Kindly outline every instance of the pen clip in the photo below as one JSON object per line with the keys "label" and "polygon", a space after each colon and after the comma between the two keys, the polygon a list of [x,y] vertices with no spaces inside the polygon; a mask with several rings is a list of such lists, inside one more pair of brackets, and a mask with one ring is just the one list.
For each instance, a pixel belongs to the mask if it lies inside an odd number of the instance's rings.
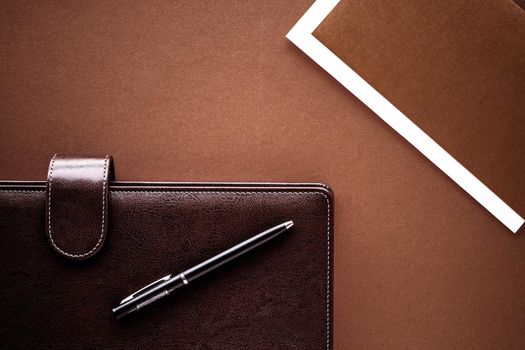
{"label": "pen clip", "polygon": [[166,281],[170,278],[171,278],[171,274],[163,277],[151,283],[135,292],[128,296],[123,299],[120,303],[121,304],[125,303],[131,300],[138,294],[140,294],[146,290]]}

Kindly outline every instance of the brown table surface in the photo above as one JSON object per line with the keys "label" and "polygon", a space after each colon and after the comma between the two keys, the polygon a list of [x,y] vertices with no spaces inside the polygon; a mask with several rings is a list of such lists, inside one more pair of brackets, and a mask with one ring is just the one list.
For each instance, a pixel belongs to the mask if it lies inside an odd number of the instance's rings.
{"label": "brown table surface", "polygon": [[72,3],[3,1],[0,7],[0,179],[45,180],[49,157],[54,153],[112,154],[116,158],[118,180],[177,181],[246,181],[325,182],[332,186],[336,196],[335,231],[335,349],[442,349],[446,348],[511,349],[525,348],[525,245],[522,237],[514,235],[320,68],[283,37],[312,2],[302,0],[280,1],[259,1],[105,2],[101,1]]}

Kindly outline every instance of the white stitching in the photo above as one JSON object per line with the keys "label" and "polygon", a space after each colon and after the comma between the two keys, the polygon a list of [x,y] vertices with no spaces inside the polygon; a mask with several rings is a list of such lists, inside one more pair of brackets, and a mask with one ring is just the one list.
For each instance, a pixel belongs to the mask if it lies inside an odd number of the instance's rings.
{"label": "white stitching", "polygon": [[[120,189],[118,190],[111,190],[111,192],[145,193],[193,193],[197,192],[222,194],[226,193],[231,194],[243,193],[248,194],[266,194],[270,193],[289,194],[304,194],[317,193],[322,195],[326,199],[327,207],[327,261],[326,294],[326,345],[328,350],[330,347],[330,310],[331,300],[330,296],[331,290],[330,291],[331,267],[330,269],[331,261],[330,251],[331,247],[330,235],[331,223],[330,219],[331,210],[330,201],[327,195],[320,191],[274,191],[268,190],[256,192],[254,191],[244,191],[240,189],[236,191],[222,191],[200,190],[181,191],[176,189],[172,190],[130,190]],[[0,191],[21,192],[43,192],[38,190],[18,190],[0,189]],[[53,161],[52,162],[50,173],[49,200],[49,208],[51,205],[51,180]],[[62,251],[61,252],[65,254],[69,254]],[[55,247],[60,250],[56,245]]]}
{"label": "white stitching", "polygon": [[55,160],[57,155],[55,154],[51,161],[50,172],[49,176],[48,213],[48,230],[49,236],[51,243],[55,249],[64,255],[71,257],[84,257],[94,252],[100,245],[104,237],[106,220],[105,216],[106,208],[106,189],[107,183],[106,179],[107,173],[107,166],[109,158],[109,155],[106,155],[104,163],[103,174],[102,201],[102,210],[101,229],[101,233],[99,239],[96,244],[92,249],[85,253],[79,254],[74,254],[66,252],[62,249],[57,246],[54,241],[52,236],[51,215],[51,208],[52,200],[51,202],[52,184],[52,173],[54,165]]}
{"label": "white stitching", "polygon": [[330,210],[331,212],[330,202],[328,198],[324,193],[320,192],[325,198],[327,203],[327,282],[326,286],[327,292],[326,290],[327,295],[326,312],[326,322],[327,326],[326,332],[327,344],[327,349],[330,349],[330,292],[331,294],[330,285],[330,278],[331,280],[330,272],[331,274],[330,265],[331,259],[330,250],[331,246],[330,235]]}
{"label": "white stitching", "polygon": [[51,160],[49,171],[48,192],[48,222],[48,234],[50,238],[51,243],[58,249],[58,248],[54,243],[51,232],[52,232],[51,226],[51,213],[52,195],[51,197],[52,191],[52,176],[54,164],[54,163],[56,159],[57,155],[56,152]]}
{"label": "white stitching", "polygon": [[0,192],[13,192],[30,193],[41,193],[46,191],[42,189],[28,190],[18,189],[20,190],[10,189],[4,189],[0,188]]}

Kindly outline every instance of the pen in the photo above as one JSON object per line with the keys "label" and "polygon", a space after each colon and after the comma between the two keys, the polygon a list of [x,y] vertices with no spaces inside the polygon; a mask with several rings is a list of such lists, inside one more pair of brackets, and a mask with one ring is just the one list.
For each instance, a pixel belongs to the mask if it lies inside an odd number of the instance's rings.
{"label": "pen", "polygon": [[199,277],[238,257],[251,250],[289,230],[293,225],[293,221],[287,221],[258,234],[199,264],[176,275],[167,275],[135,292],[122,300],[119,305],[111,310],[118,319],[140,309],[168,295],[172,292],[188,284]]}

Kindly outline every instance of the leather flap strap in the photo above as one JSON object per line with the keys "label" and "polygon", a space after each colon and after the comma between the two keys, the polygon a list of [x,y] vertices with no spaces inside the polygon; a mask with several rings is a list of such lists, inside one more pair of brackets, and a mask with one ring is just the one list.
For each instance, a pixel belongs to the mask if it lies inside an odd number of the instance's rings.
{"label": "leather flap strap", "polygon": [[114,171],[112,157],[108,155],[104,157],[76,157],[55,155],[50,162],[47,180],[46,192],[46,234],[53,249],[59,254],[69,259],[78,260],[83,260],[93,256],[100,250],[106,238],[108,222],[108,203],[109,181],[114,179]]}

